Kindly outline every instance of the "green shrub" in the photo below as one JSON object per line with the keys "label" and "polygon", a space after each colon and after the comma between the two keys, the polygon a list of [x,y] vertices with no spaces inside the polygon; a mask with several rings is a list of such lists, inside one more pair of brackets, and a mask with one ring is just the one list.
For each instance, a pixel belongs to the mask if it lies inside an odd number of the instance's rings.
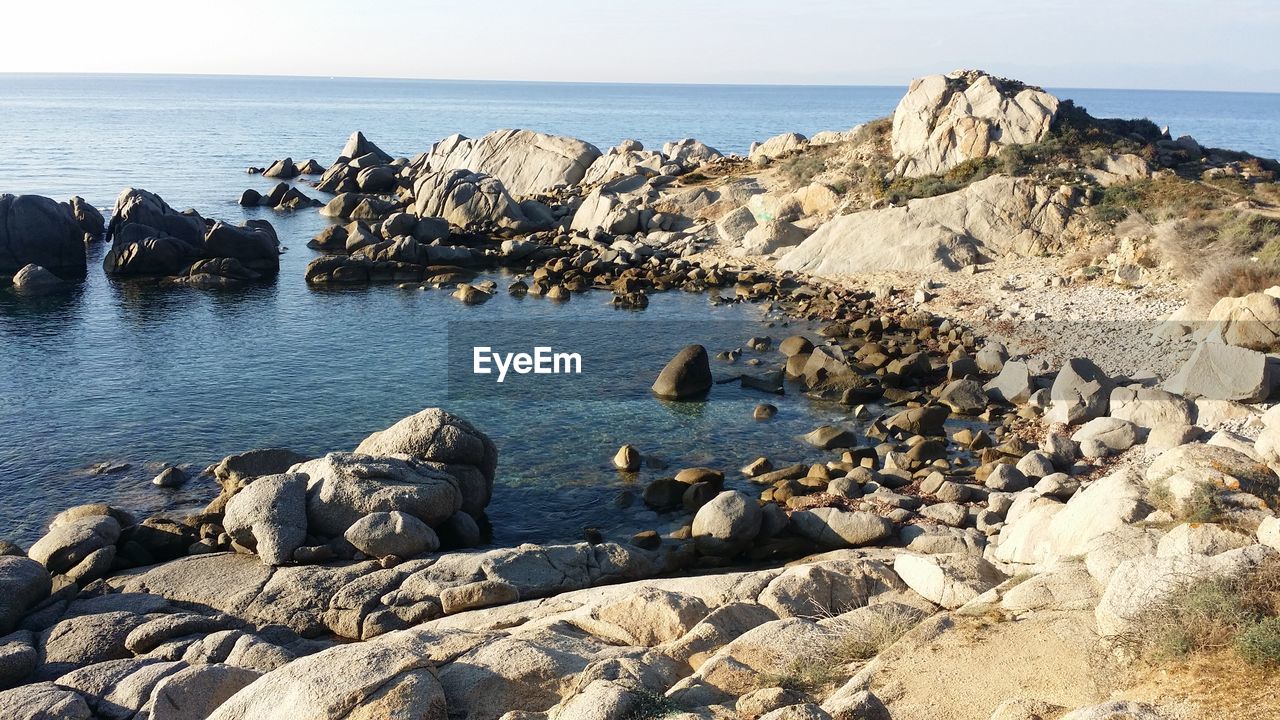
{"label": "green shrub", "polygon": [[838,661],[829,654],[816,648],[813,655],[792,660],[780,673],[765,673],[761,675],[760,688],[777,687],[802,693],[816,693],[832,686],[838,678]]}
{"label": "green shrub", "polygon": [[1252,664],[1265,667],[1273,667],[1280,666],[1280,618],[1268,617],[1244,629],[1236,639],[1236,649],[1244,660]]}
{"label": "green shrub", "polygon": [[679,713],[680,709],[673,701],[661,694],[644,688],[637,688],[630,690],[635,702],[631,712],[627,716],[627,720],[659,720]]}

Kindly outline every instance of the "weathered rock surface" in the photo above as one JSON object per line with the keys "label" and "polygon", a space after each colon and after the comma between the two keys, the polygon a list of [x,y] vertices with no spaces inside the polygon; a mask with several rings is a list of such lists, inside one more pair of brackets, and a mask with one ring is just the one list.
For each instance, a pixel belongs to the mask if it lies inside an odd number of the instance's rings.
{"label": "weathered rock surface", "polygon": [[454,227],[464,230],[477,230],[488,226],[525,231],[537,229],[497,178],[465,169],[456,169],[428,173],[419,177],[414,183],[415,211],[419,217],[437,217],[445,219]]}
{"label": "weathered rock surface", "polygon": [[820,226],[816,232],[778,261],[781,269],[820,275],[833,275],[872,271],[911,270],[956,270],[991,257],[1040,254],[1062,248],[1069,224],[1079,200],[1071,193],[1046,187],[1027,179],[996,175],[952,193],[908,201],[904,206],[862,211],[836,218]]}
{"label": "weathered rock surface", "polygon": [[453,135],[435,144],[422,160],[432,172],[465,170],[497,179],[509,192],[517,196],[535,195],[558,187],[578,184],[583,180],[588,169],[603,154],[594,146],[577,139],[525,130],[498,130],[476,139]]}
{"label": "weathered rock surface", "polygon": [[1035,143],[1047,136],[1058,109],[1058,99],[1040,89],[991,76],[980,71],[959,71],[944,75],[931,75],[914,80],[894,112],[891,146],[899,174],[913,177],[944,172],[967,160],[996,155],[1003,146]]}
{"label": "weathered rock surface", "polygon": [[275,275],[279,269],[279,242],[273,227],[265,220],[251,220],[241,227],[207,220],[193,211],[177,212],[155,193],[129,188],[117,198],[108,234],[112,244],[103,261],[104,270],[111,275],[154,277],[180,277],[197,278],[192,284],[217,285],[216,276],[232,283]]}
{"label": "weathered rock surface", "polygon": [[1164,389],[1172,393],[1192,398],[1254,402],[1266,399],[1271,393],[1276,383],[1276,374],[1266,355],[1250,349],[1214,342],[1204,342],[1199,345],[1180,370],[1165,382]]}
{"label": "weathered rock surface", "polygon": [[0,587],[4,588],[4,592],[0,594],[0,635],[5,635],[11,631],[26,612],[32,609],[49,595],[51,588],[51,581],[49,573],[38,561],[24,557],[0,556]]}
{"label": "weathered rock surface", "polygon": [[375,432],[361,442],[354,452],[359,454],[378,455],[407,455],[451,474],[457,479],[463,498],[462,509],[477,516],[490,501],[498,460],[497,448],[487,435],[462,418],[437,408],[429,408],[401,420],[385,430]]}
{"label": "weathered rock surface", "polygon": [[244,546],[255,550],[262,561],[271,565],[280,565],[291,561],[295,550],[304,544],[308,532],[307,511],[307,477],[300,474],[279,474],[256,479],[227,502],[223,526],[232,539]]}
{"label": "weathered rock surface", "polygon": [[26,266],[33,264],[45,268],[56,275],[65,275],[69,278],[84,276],[86,269],[85,234],[67,207],[49,198],[33,195],[0,194],[0,277],[9,278]]}
{"label": "weathered rock surface", "polygon": [[398,458],[346,453],[332,453],[322,458],[295,466],[294,472],[307,476],[307,516],[309,532],[330,537],[341,536],[356,522],[370,513],[400,511],[414,516],[431,526],[440,525],[462,507],[462,494],[455,476],[418,461]]}

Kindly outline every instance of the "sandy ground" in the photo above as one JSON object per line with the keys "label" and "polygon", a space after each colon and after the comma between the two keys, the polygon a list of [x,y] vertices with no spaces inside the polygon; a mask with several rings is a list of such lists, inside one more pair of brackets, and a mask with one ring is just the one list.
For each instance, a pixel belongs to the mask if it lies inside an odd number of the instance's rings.
{"label": "sandy ground", "polygon": [[1073,708],[1106,701],[1110,692],[1095,660],[1096,640],[1091,612],[1039,613],[1030,619],[1003,622],[985,618],[960,618],[955,626],[930,642],[909,648],[894,657],[875,678],[871,690],[884,701],[894,717],[915,720],[987,720],[1002,702],[1012,699],[1033,699]]}

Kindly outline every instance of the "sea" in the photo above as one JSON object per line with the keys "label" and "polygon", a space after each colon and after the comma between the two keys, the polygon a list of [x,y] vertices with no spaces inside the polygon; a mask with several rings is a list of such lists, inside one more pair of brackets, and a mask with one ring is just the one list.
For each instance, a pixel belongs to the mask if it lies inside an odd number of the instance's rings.
{"label": "sea", "polygon": [[[891,113],[904,87],[876,87],[595,84],[257,77],[0,74],[0,192],[84,198],[107,213],[121,190],[134,186],[158,193],[172,205],[224,220],[269,219],[286,247],[279,277],[270,284],[232,291],[169,289],[108,280],[100,270],[103,247],[90,248],[88,279],[65,292],[32,299],[0,290],[0,537],[26,545],[38,537],[53,514],[76,503],[110,502],[144,515],[199,509],[218,491],[202,469],[225,455],[260,447],[288,447],[308,455],[352,450],[361,438],[425,407],[442,407],[468,419],[497,442],[501,458],[489,515],[495,545],[580,540],[589,527],[617,540],[642,529],[671,527],[689,518],[649,512],[639,498],[646,482],[691,465],[733,470],[764,454],[779,464],[830,459],[798,439],[821,423],[862,424],[844,407],[808,400],[794,387],[781,396],[745,389],[731,379],[750,367],[750,350],[734,363],[712,361],[718,383],[704,403],[668,403],[652,398],[647,387],[667,359],[687,343],[700,342],[713,352],[742,348],[751,336],[783,337],[813,328],[790,325],[765,305],[712,304],[706,295],[672,292],[655,295],[644,312],[615,310],[604,292],[579,295],[566,304],[500,294],[482,306],[464,306],[446,293],[379,286],[326,290],[307,287],[302,272],[316,254],[305,243],[328,223],[313,211],[285,214],[236,204],[245,188],[267,189],[274,183],[244,170],[287,156],[330,164],[355,129],[394,155],[411,157],[453,132],[475,137],[498,128],[524,128],[579,137],[604,149],[630,138],[652,147],[691,136],[727,153],[745,153],[751,143],[784,132],[843,130]],[[1101,117],[1144,117],[1209,145],[1280,157],[1280,94],[1049,88]],[[583,354],[586,380],[513,377],[511,386],[448,382],[466,371],[467,352],[493,327],[507,344],[553,336],[557,350]],[[639,474],[619,474],[609,460],[624,442],[635,445],[647,459]],[[158,489],[149,480],[171,463],[187,467],[194,478],[180,489]],[[754,422],[751,411],[761,401],[776,405],[779,413],[769,422]],[[124,468],[104,475],[91,469],[102,462]]]}

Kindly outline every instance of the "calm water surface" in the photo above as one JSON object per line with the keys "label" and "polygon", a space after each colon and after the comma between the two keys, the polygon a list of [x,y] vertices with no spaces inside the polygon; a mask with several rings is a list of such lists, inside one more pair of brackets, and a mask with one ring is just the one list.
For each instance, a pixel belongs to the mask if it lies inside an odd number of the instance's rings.
{"label": "calm water surface", "polygon": [[[588,525],[616,535],[656,525],[661,519],[627,505],[628,494],[663,471],[648,468],[637,478],[620,478],[608,465],[615,447],[627,441],[672,465],[713,464],[730,470],[764,453],[780,462],[820,459],[795,439],[819,423],[846,419],[840,409],[810,404],[793,392],[780,400],[721,384],[706,404],[663,404],[643,389],[668,357],[686,342],[701,341],[714,350],[737,347],[752,333],[785,337],[790,328],[768,327],[761,307],[712,307],[702,295],[663,293],[642,313],[615,312],[601,293],[575,297],[567,306],[500,295],[481,307],[464,307],[441,292],[405,292],[389,286],[318,292],[305,286],[301,273],[314,254],[304,245],[326,222],[313,212],[285,215],[235,205],[241,190],[271,186],[243,169],[287,155],[331,163],[351,130],[360,129],[392,154],[411,156],[453,131],[475,136],[501,127],[524,127],[581,137],[605,148],[629,137],[651,146],[693,136],[726,152],[745,152],[751,142],[785,131],[843,130],[892,111],[902,89],[871,87],[717,87],[299,79],[0,75],[0,192],[37,193],[63,199],[77,193],[104,209],[128,185],[158,192],[174,205],[232,221],[266,216],[288,247],[277,282],[230,293],[156,289],[110,282],[99,271],[102,248],[93,249],[88,280],[67,293],[32,301],[0,292],[0,534],[29,543],[52,513],[75,503],[111,500],[143,512],[197,506],[211,497],[212,483],[200,479],[177,491],[154,489],[148,481],[163,463],[208,464],[231,452],[281,444],[309,454],[350,448],[366,435],[426,406],[441,406],[466,416],[496,439],[502,454],[492,516],[498,543],[577,539]],[[507,393],[450,395],[444,378],[449,321],[506,320],[534,325],[592,320],[620,323],[615,337],[579,339],[604,346],[619,373],[637,379],[592,402]],[[1280,95],[1059,90],[1098,115],[1144,116],[1209,144],[1280,156]],[[751,408],[763,398],[781,406],[777,420],[764,425],[750,421]],[[90,475],[85,467],[108,460],[132,465],[119,475]]]}

